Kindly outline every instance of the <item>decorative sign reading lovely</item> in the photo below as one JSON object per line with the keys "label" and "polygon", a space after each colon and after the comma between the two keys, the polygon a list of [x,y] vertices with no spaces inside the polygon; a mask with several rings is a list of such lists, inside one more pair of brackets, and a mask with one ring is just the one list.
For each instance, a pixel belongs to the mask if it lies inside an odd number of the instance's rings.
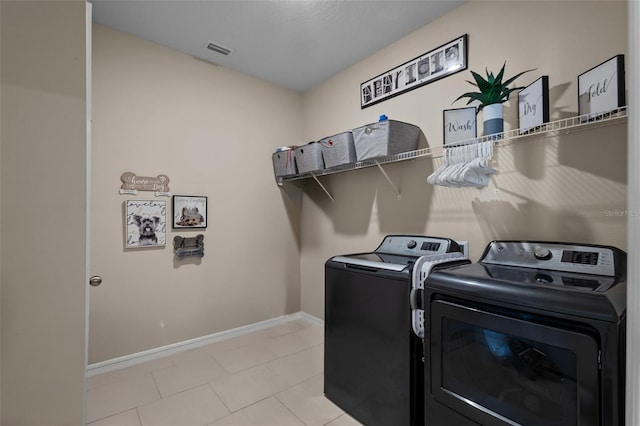
{"label": "decorative sign reading lovely", "polygon": [[130,200],[125,202],[125,246],[127,249],[132,248],[140,248],[166,246],[166,201],[150,200]]}
{"label": "decorative sign reading lovely", "polygon": [[549,121],[549,89],[548,76],[543,76],[531,84],[518,93],[519,115],[519,133],[523,134]]}
{"label": "decorative sign reading lovely", "polygon": [[467,68],[467,34],[460,37],[375,77],[361,84],[360,88],[361,108],[365,108],[405,92],[419,87],[463,70]]}
{"label": "decorative sign reading lovely", "polygon": [[444,145],[450,145],[459,142],[475,138],[477,135],[477,131],[476,120],[477,112],[475,107],[467,107],[465,108],[451,109],[443,111],[444,134]]}
{"label": "decorative sign reading lovely", "polygon": [[625,105],[625,87],[624,64],[624,55],[619,54],[586,72],[578,76],[578,112],[583,121],[593,120],[606,113]]}
{"label": "decorative sign reading lovely", "polygon": [[125,172],[121,177],[122,184],[120,193],[131,193],[131,191],[154,191],[160,193],[169,193],[169,177],[165,175],[159,175],[156,177],[140,177],[131,172]]}

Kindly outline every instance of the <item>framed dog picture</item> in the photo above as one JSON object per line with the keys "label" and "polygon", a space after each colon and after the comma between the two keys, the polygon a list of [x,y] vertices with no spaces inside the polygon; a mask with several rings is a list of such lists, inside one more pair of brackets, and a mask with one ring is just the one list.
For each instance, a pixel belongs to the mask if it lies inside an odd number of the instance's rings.
{"label": "framed dog picture", "polygon": [[162,247],[166,245],[166,201],[152,200],[129,200],[125,202],[125,246],[127,249],[134,248]]}
{"label": "framed dog picture", "polygon": [[175,195],[173,198],[173,229],[184,228],[207,228],[207,196],[187,196]]}

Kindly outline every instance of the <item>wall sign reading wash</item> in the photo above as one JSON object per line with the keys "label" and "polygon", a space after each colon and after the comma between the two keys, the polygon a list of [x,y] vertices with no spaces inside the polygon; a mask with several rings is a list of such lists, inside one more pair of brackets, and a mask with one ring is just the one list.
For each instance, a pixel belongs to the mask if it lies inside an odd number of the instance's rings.
{"label": "wall sign reading wash", "polygon": [[361,84],[360,91],[362,109],[398,95],[402,93],[419,87],[463,70],[467,69],[467,36],[466,34],[424,54],[373,78]]}
{"label": "wall sign reading wash", "polygon": [[476,115],[477,114],[476,107],[464,107],[466,108],[451,109],[443,111],[444,134],[443,145],[449,145],[463,141],[467,141],[476,137],[477,136]]}

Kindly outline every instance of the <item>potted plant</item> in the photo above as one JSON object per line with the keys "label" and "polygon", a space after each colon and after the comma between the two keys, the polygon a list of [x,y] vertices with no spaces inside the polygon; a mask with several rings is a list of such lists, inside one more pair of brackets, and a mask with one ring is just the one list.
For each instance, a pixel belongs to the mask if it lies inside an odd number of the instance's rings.
{"label": "potted plant", "polygon": [[467,82],[478,88],[480,92],[467,92],[458,97],[454,102],[464,98],[469,98],[467,105],[474,101],[480,101],[478,112],[484,109],[483,116],[483,123],[484,135],[490,135],[503,132],[503,103],[507,101],[512,92],[524,89],[524,87],[517,87],[509,88],[508,86],[525,73],[534,69],[527,70],[519,73],[513,77],[503,81],[506,61],[496,76],[486,69],[486,79],[472,70],[471,73],[474,78],[475,82],[467,80]]}

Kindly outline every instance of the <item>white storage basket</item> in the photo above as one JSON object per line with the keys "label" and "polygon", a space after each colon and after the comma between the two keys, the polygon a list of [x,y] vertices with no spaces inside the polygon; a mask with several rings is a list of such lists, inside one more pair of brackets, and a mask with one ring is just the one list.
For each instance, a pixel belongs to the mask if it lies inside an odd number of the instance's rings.
{"label": "white storage basket", "polygon": [[295,158],[299,174],[300,173],[304,173],[319,170],[324,168],[324,166],[320,144],[315,142],[311,142],[305,145],[295,148]]}
{"label": "white storage basket", "polygon": [[273,165],[275,177],[279,177],[297,174],[297,170],[295,160],[295,152],[292,148],[288,150],[284,150],[273,153],[272,158]]}
{"label": "white storage basket", "polygon": [[320,140],[321,149],[325,167],[329,168],[341,165],[352,163],[356,161],[356,155],[353,134],[350,130],[324,139]]}
{"label": "white storage basket", "polygon": [[416,150],[418,146],[418,141],[420,132],[420,128],[411,124],[394,120],[386,120],[363,126],[353,130],[354,142],[357,160],[360,161],[373,158],[394,155],[404,152]]}

